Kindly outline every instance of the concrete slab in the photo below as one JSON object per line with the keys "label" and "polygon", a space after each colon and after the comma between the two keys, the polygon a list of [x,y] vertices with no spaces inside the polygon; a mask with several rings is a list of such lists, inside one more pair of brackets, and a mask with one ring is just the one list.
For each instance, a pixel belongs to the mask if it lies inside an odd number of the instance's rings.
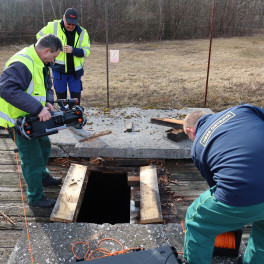
{"label": "concrete slab", "polygon": [[[138,247],[142,247],[146,249],[150,249],[168,245],[175,247],[178,252],[183,252],[183,247],[184,233],[180,224],[155,225],[119,224],[114,225],[106,224],[101,225],[85,223],[77,223],[69,224],[59,223],[43,224],[29,223],[29,233],[31,244],[33,258],[35,264],[51,264],[73,263],[77,261],[72,252],[72,245],[77,242],[84,241],[90,243],[91,251],[95,250],[98,242],[104,238],[112,238],[121,242],[125,248]],[[24,230],[11,255],[8,264],[27,263],[32,263],[28,243],[28,238],[26,230]],[[212,259],[212,264],[236,264],[236,258],[218,257]],[[120,245],[115,242],[111,241],[100,245],[110,250],[111,252],[120,250]],[[81,258],[85,255],[87,247],[82,245],[75,248],[75,254]],[[240,249],[241,253],[245,251],[245,247],[242,243]]]}
{"label": "concrete slab", "polygon": [[[84,110],[88,119],[87,124],[82,130],[68,129],[63,130],[57,134],[50,136],[51,141],[53,145],[51,156],[54,157],[70,156],[75,157],[101,157],[124,158],[144,158],[167,159],[181,159],[190,158],[190,153],[192,144],[191,140],[187,139],[177,143],[167,138],[166,132],[170,127],[150,123],[150,118],[166,118],[183,119],[186,114],[194,111],[201,110],[207,113],[213,113],[209,108],[189,108],[165,110],[159,109],[145,109],[132,107],[128,108],[106,110],[94,108]],[[85,137],[88,137],[96,133],[105,131],[110,129],[112,133],[87,142],[80,143],[79,141]],[[126,127],[131,121],[133,124],[133,132],[124,132]]]}

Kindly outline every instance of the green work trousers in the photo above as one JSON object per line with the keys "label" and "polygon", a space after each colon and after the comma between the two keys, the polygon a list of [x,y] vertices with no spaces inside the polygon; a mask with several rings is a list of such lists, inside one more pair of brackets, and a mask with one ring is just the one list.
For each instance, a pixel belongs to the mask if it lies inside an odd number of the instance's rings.
{"label": "green work trousers", "polygon": [[51,145],[49,138],[47,136],[35,139],[28,140],[22,137],[17,134],[14,129],[9,131],[10,137],[15,141],[21,161],[21,166],[23,173],[24,178],[27,184],[27,191],[28,201],[32,203],[36,203],[43,197],[43,192],[42,179],[47,177],[49,175],[49,171],[46,166],[50,155]]}
{"label": "green work trousers", "polygon": [[216,236],[225,232],[237,230],[248,224],[252,224],[252,229],[246,250],[244,256],[243,264],[264,264],[264,203],[245,207],[236,207],[227,205],[216,200],[214,194],[216,187],[214,187],[201,194],[190,206],[187,211],[185,225],[184,257],[188,262],[190,264],[210,264],[212,258]]}

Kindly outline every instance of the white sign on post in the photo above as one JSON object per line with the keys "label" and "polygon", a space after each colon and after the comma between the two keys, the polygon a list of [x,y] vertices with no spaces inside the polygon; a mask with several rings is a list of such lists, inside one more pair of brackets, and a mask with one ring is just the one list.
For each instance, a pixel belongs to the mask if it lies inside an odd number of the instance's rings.
{"label": "white sign on post", "polygon": [[110,62],[113,63],[118,63],[119,61],[119,50],[110,50]]}

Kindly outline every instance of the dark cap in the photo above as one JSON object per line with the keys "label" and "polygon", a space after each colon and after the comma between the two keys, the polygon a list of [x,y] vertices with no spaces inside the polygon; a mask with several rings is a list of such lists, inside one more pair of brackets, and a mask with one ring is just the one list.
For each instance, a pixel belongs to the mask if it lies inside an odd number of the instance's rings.
{"label": "dark cap", "polygon": [[67,24],[72,24],[77,25],[78,23],[78,14],[76,10],[77,9],[72,8],[68,8],[65,12],[65,17]]}

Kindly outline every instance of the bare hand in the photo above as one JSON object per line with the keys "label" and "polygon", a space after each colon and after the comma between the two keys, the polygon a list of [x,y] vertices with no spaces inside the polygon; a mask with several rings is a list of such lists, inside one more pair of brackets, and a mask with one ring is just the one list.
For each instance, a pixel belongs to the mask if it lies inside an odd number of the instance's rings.
{"label": "bare hand", "polygon": [[55,110],[52,104],[48,102],[46,102],[46,107],[51,111],[55,111]]}
{"label": "bare hand", "polygon": [[38,115],[40,121],[44,121],[43,122],[48,120],[51,119],[51,115],[48,109],[48,107],[44,107],[40,113]]}
{"label": "bare hand", "polygon": [[73,51],[73,47],[68,45],[65,45],[63,51],[66,53],[72,53]]}

